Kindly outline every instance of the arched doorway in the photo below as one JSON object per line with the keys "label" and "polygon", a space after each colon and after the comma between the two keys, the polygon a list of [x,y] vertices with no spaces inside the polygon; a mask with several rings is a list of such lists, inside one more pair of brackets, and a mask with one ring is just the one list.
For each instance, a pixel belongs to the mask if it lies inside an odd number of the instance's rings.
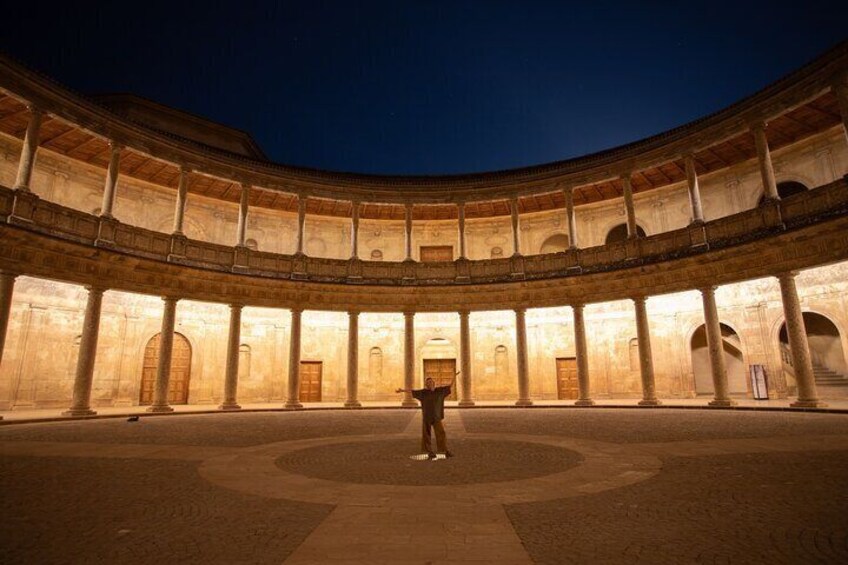
{"label": "arched doorway", "polygon": [[[741,395],[747,393],[746,371],[741,348],[741,340],[736,332],[728,325],[721,323],[720,325],[729,393]],[[706,335],[705,325],[701,324],[693,334],[691,340],[691,353],[693,374],[695,383],[695,392],[699,395],[711,395],[715,393]]]}
{"label": "arched doorway", "polygon": [[569,247],[569,239],[567,234],[557,233],[547,238],[542,244],[539,253],[542,254],[553,253],[566,251]]}
{"label": "arched doorway", "polygon": [[[606,245],[613,243],[624,241],[628,239],[627,223],[622,223],[612,228],[608,233],[605,240]],[[637,225],[637,236],[641,238],[646,237],[646,232],[642,227]]]}
{"label": "arched doorway", "polygon": [[[778,194],[781,199],[797,194],[802,193],[808,190],[808,187],[799,182],[793,181],[778,182],[776,186]],[[762,205],[765,200],[765,193],[760,198],[758,204]]]}
{"label": "arched doorway", "polygon": [[[186,337],[179,333],[175,333],[174,335],[168,395],[168,404],[187,404],[191,369],[191,346]],[[156,377],[159,360],[159,347],[161,334],[157,334],[149,340],[145,349],[139,400],[139,405],[149,405],[153,403]]]}
{"label": "arched doorway", "polygon": [[[813,312],[803,312],[803,316],[816,383],[820,386],[833,386],[840,387],[841,392],[834,390],[840,396],[848,396],[848,365],[842,345],[842,338],[836,325],[828,318],[823,315]],[[789,347],[787,330],[784,322],[781,326],[779,332],[779,339],[784,367],[784,371],[794,376],[794,371],[791,366],[791,353]]]}
{"label": "arched doorway", "polygon": [[[457,355],[456,348],[450,340],[443,338],[434,338],[427,341],[422,349],[423,371],[422,385],[427,378],[434,378],[437,387],[448,385],[452,382],[457,370]],[[457,400],[458,383],[452,389],[448,400]]]}

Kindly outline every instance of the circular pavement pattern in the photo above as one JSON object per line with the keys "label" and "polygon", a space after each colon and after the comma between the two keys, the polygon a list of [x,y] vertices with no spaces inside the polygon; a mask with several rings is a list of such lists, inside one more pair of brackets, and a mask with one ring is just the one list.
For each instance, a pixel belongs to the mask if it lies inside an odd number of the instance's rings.
{"label": "circular pavement pattern", "polygon": [[276,465],[285,471],[313,478],[352,483],[390,485],[456,485],[529,479],[566,471],[579,465],[584,456],[569,449],[536,443],[486,440],[469,438],[451,438],[449,446],[456,456],[450,459],[433,461],[427,460],[419,461],[411,460],[409,456],[416,453],[414,439],[392,439],[350,444],[321,445],[288,453],[276,459]]}

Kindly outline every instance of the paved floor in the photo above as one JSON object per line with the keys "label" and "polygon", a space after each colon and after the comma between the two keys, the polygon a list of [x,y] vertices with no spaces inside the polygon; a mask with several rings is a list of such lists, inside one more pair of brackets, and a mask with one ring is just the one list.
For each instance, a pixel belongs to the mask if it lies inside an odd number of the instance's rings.
{"label": "paved floor", "polygon": [[565,410],[558,408],[523,410],[491,408],[448,412],[446,426],[456,458],[431,462],[410,460],[418,450],[419,413],[401,410],[266,412],[141,418],[137,423],[114,419],[11,425],[0,427],[0,481],[4,511],[0,517],[1,561],[12,563],[449,563],[846,563],[848,554],[848,416],[841,414],[691,410]]}

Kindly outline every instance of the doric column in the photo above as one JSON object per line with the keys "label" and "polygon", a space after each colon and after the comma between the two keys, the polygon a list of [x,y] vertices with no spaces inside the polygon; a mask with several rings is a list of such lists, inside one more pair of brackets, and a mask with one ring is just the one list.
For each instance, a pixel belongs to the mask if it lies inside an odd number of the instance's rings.
{"label": "doric column", "polygon": [[237,402],[237,394],[239,367],[241,317],[243,305],[239,304],[230,304],[230,317],[226,365],[224,392],[224,398],[223,402],[218,408],[222,410],[237,410],[242,409]]}
{"label": "doric column", "polygon": [[351,229],[351,258],[354,259],[358,258],[359,254],[358,247],[359,223],[360,219],[360,203],[357,201],[353,201],[352,204]]}
{"label": "doric column", "polygon": [[236,245],[244,248],[246,240],[246,234],[248,218],[250,185],[242,184],[241,188],[239,210],[237,229],[237,241]]}
{"label": "doric column", "polygon": [[646,307],[646,297],[637,297],[633,299],[635,307],[636,318],[638,347],[640,362],[640,370],[643,394],[643,398],[638,404],[642,406],[655,406],[661,404],[656,395],[650,336],[649,322]]}
{"label": "doric column", "polygon": [[64,416],[85,416],[97,414],[90,407],[90,401],[99,329],[103,294],[106,289],[101,287],[87,287],[88,295],[80,343],[74,384],[72,405],[69,410],[64,412]]}
{"label": "doric column", "polygon": [[752,126],[751,130],[754,137],[762,181],[765,197],[765,201],[772,201],[779,200],[774,173],[767,137],[765,131],[766,125],[763,123],[759,123]]}
{"label": "doric column", "polygon": [[622,176],[621,179],[623,186],[623,195],[625,206],[628,238],[634,238],[638,236],[636,216],[632,191],[632,184],[630,173]]}
{"label": "doric column", "polygon": [[842,75],[833,86],[833,91],[837,99],[842,121],[843,129],[843,133],[845,137],[845,141],[848,141],[848,73],[843,73]]}
{"label": "doric column", "polygon": [[100,216],[109,219],[113,218],[113,208],[116,195],[120,164],[120,160],[121,146],[113,141],[109,141],[110,153],[110,158],[105,181]]}
{"label": "doric column", "polygon": [[156,378],[153,403],[146,411],[150,412],[173,412],[173,408],[169,404],[169,385],[176,310],[178,299],[173,297],[162,297],[164,305],[159,347],[159,359]]}
{"label": "doric column", "polygon": [[28,107],[31,113],[26,132],[24,137],[14,189],[22,191],[29,191],[32,173],[35,163],[38,146],[40,128],[43,114],[41,110],[33,106]]}
{"label": "doric column", "polygon": [[796,407],[819,407],[827,405],[818,400],[817,390],[812,365],[807,335],[795,281],[796,272],[786,272],[778,275],[788,338],[798,390],[798,399],[790,405]]}
{"label": "doric column", "polygon": [[299,400],[300,384],[301,333],[302,309],[298,308],[291,308],[290,354],[289,361],[288,392],[285,408],[294,409],[303,408]]}
{"label": "doric column", "polygon": [[303,195],[298,195],[298,216],[297,239],[296,254],[300,255],[304,254],[306,212],[307,198]]}
{"label": "doric column", "polygon": [[571,249],[575,249],[579,246],[578,239],[576,221],[576,216],[573,199],[573,187],[568,187],[563,190],[566,216],[568,226],[569,240],[569,246]]}
{"label": "doric column", "polygon": [[413,247],[412,238],[413,224],[412,215],[413,207],[411,203],[407,203],[405,206],[405,244],[406,256],[405,260],[409,261],[413,260]]}
{"label": "doric column", "polygon": [[700,194],[699,187],[699,183],[695,167],[694,155],[689,154],[684,158],[688,190],[693,223],[698,224],[703,223],[704,219]]}
{"label": "doric column", "polygon": [[708,405],[713,406],[732,406],[737,404],[729,398],[728,389],[728,382],[724,356],[723,338],[721,331],[715,296],[715,287],[710,286],[701,289],[705,320],[705,326],[715,394],[714,399]]}
{"label": "doric column", "polygon": [[459,234],[458,232],[459,248],[459,259],[467,259],[466,241],[465,208],[465,202],[460,202],[458,205],[458,226]]}
{"label": "doric column", "polygon": [[181,167],[180,172],[179,181],[175,206],[173,229],[173,235],[183,235],[183,228],[186,204],[187,200],[188,172],[189,172],[185,167]]}
{"label": "doric column", "polygon": [[362,405],[358,400],[358,370],[359,358],[358,321],[360,312],[356,311],[349,311],[348,352],[347,379],[347,399],[345,403],[345,407],[350,408],[358,408]]}
{"label": "doric column", "polygon": [[578,391],[578,399],[575,403],[576,406],[591,406],[595,404],[591,398],[590,385],[588,366],[588,352],[587,348],[583,304],[576,304],[572,306],[573,312],[575,344],[576,361],[577,365]]}
{"label": "doric column", "polygon": [[515,404],[518,406],[528,406],[532,405],[529,392],[528,357],[527,348],[526,323],[525,316],[527,311],[523,308],[516,308],[515,311],[517,358],[518,380],[519,397]]}
{"label": "doric column", "polygon": [[520,240],[520,224],[518,204],[517,198],[512,198],[510,201],[510,206],[511,220],[513,239],[514,255],[521,255]]}
{"label": "doric column", "polygon": [[2,367],[2,359],[10,315],[13,295],[15,282],[17,275],[6,271],[0,271],[0,367]]}
{"label": "doric column", "polygon": [[[404,312],[405,329],[404,338],[404,389],[413,389],[415,385],[415,349],[414,312]],[[417,404],[410,393],[406,392],[401,405],[407,407],[415,407]]]}
{"label": "doric column", "polygon": [[472,368],[470,325],[470,311],[460,311],[460,340],[461,374],[461,390],[459,406],[474,406],[472,391]]}

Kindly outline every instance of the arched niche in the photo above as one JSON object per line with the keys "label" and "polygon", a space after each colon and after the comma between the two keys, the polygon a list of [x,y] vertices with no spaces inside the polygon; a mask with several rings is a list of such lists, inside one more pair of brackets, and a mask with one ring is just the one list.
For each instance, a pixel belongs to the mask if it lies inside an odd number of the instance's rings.
{"label": "arched niche", "polygon": [[[607,233],[605,240],[605,245],[618,242],[625,241],[628,239],[628,231],[626,222],[615,226]],[[637,225],[637,236],[643,238],[647,235],[645,231],[642,227]]]}
{"label": "arched niche", "polygon": [[553,253],[566,251],[569,247],[569,239],[568,235],[561,233],[556,233],[545,239],[540,248],[539,253],[542,254]]}
{"label": "arched niche", "polygon": [[[808,190],[808,187],[803,183],[796,181],[783,181],[776,184],[778,195],[782,200],[793,195],[802,193]],[[762,205],[765,200],[765,193],[760,198],[758,204]]]}
{"label": "arched niche", "polygon": [[[720,325],[729,393],[741,395],[747,392],[747,375],[742,351],[741,340],[735,330],[726,324],[722,323]],[[712,375],[705,325],[701,324],[693,334],[690,343],[690,347],[695,389],[696,394],[711,395],[715,392]]]}

